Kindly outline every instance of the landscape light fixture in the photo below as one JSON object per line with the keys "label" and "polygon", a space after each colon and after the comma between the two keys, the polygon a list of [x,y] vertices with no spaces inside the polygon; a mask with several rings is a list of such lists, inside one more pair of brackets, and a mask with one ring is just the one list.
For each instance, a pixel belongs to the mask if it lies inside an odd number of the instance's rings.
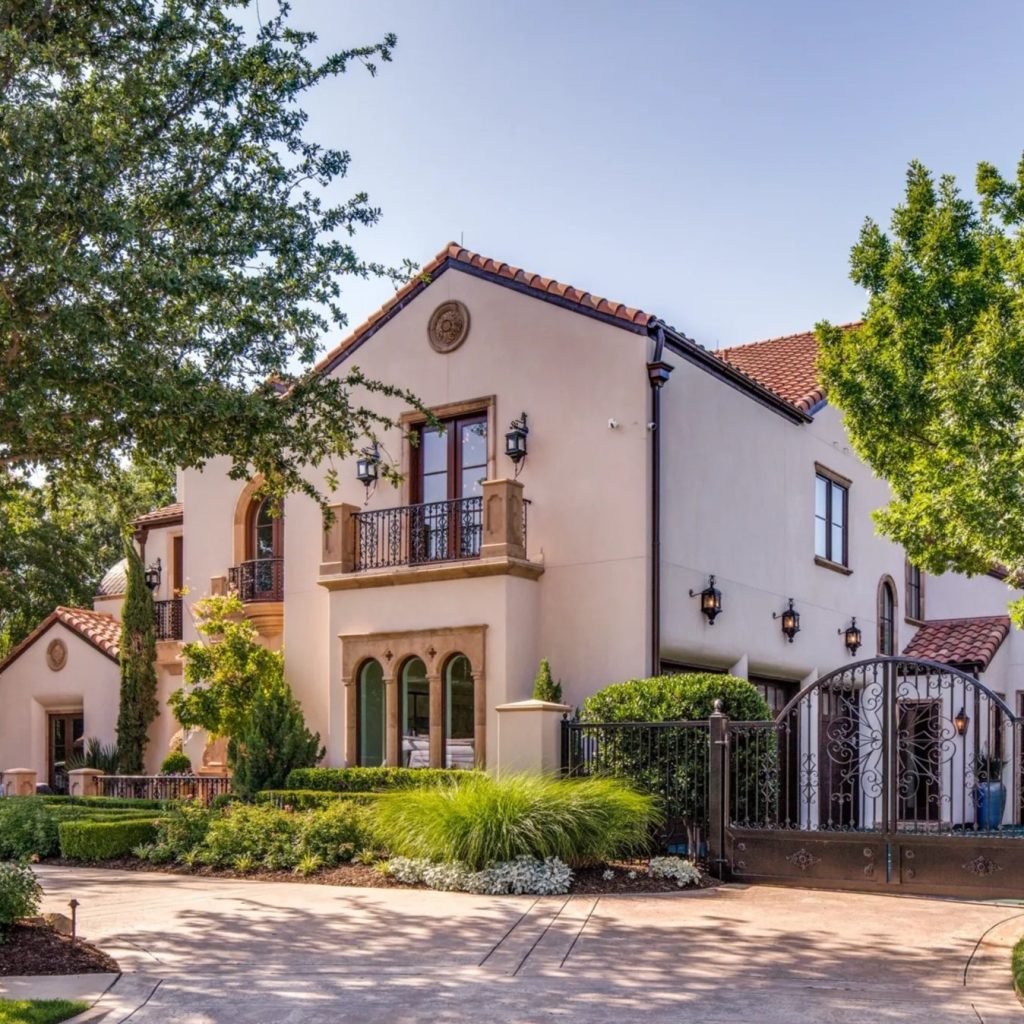
{"label": "landscape light fixture", "polygon": [[780,613],[773,612],[772,618],[782,620],[781,626],[783,634],[787,637],[789,642],[792,643],[796,634],[800,631],[800,614],[794,609],[794,599],[789,598],[787,609]]}
{"label": "landscape light fixture", "polygon": [[722,611],[722,598],[721,591],[715,587],[715,577],[712,573],[708,579],[708,586],[698,593],[691,588],[688,593],[691,598],[700,597],[700,610],[706,617],[710,625],[714,624],[715,619]]}

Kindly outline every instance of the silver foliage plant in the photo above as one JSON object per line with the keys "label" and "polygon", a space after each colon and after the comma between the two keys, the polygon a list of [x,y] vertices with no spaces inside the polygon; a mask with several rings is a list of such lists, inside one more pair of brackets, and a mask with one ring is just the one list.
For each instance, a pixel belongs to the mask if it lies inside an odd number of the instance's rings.
{"label": "silver foliage plant", "polygon": [[459,863],[434,863],[424,859],[394,857],[387,864],[387,875],[404,884],[427,884],[431,889],[493,895],[556,895],[568,893],[574,875],[567,864],[554,856],[543,860],[522,855],[514,860],[493,865],[479,871],[474,871]]}

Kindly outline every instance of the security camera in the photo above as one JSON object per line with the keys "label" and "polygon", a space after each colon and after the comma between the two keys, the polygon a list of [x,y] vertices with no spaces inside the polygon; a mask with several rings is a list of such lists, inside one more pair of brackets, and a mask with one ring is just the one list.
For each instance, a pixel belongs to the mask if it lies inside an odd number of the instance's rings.
{"label": "security camera", "polygon": [[618,429],[619,425],[618,421],[613,418],[609,418],[608,425],[609,429]]}

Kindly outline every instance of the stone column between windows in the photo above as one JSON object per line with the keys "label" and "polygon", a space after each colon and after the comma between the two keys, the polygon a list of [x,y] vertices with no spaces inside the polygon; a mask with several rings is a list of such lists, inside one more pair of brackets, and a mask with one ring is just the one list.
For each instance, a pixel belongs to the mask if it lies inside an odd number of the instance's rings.
{"label": "stone column between windows", "polygon": [[444,707],[442,681],[441,675],[437,673],[429,673],[427,677],[429,686],[429,741],[430,767],[435,768],[444,767],[444,747],[445,733],[443,717]]}
{"label": "stone column between windows", "polygon": [[402,762],[400,719],[400,705],[399,682],[395,675],[384,675],[383,680],[385,686],[386,732],[385,754],[386,764],[390,766],[400,766]]}
{"label": "stone column between windows", "polygon": [[483,769],[486,765],[486,728],[487,714],[485,677],[483,671],[475,671],[470,674],[473,680],[474,700],[474,755],[475,767]]}
{"label": "stone column between windows", "polygon": [[354,678],[349,677],[342,677],[342,682],[345,698],[345,726],[344,757],[346,766],[353,766],[358,764],[358,734],[357,711],[357,689]]}

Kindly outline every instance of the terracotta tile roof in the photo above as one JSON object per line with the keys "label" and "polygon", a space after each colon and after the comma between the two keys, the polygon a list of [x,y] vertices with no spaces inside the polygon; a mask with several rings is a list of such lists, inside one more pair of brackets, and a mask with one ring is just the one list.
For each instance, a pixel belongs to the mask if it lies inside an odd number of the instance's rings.
{"label": "terracotta tile roof", "polygon": [[[803,412],[807,412],[824,399],[824,391],[819,385],[816,365],[818,346],[815,334],[811,331],[718,350],[716,356],[766,387]],[[860,322],[841,325],[845,331],[860,326]]]}
{"label": "terracotta tile roof", "polygon": [[159,525],[174,525],[183,521],[184,511],[184,503],[178,502],[149,512],[140,516],[133,521],[133,525],[137,527],[153,527]]}
{"label": "terracotta tile roof", "polygon": [[319,361],[316,368],[326,372],[379,321],[429,285],[433,276],[449,261],[464,264],[479,271],[512,281],[538,294],[553,295],[583,311],[596,312],[620,321],[625,325],[645,327],[655,319],[653,315],[574,287],[481,255],[451,242],[422,268],[417,276],[402,288],[337,346]]}
{"label": "terracotta tile roof", "polygon": [[111,615],[87,609],[59,606],[48,616],[0,662],[0,673],[38,640],[52,625],[59,622],[74,632],[115,662],[119,660],[120,622]]}
{"label": "terracotta tile roof", "polygon": [[928,659],[956,666],[976,666],[983,671],[987,667],[1010,631],[1010,621],[1008,616],[992,616],[954,619],[930,620],[922,625],[906,647],[903,653],[910,656]]}

